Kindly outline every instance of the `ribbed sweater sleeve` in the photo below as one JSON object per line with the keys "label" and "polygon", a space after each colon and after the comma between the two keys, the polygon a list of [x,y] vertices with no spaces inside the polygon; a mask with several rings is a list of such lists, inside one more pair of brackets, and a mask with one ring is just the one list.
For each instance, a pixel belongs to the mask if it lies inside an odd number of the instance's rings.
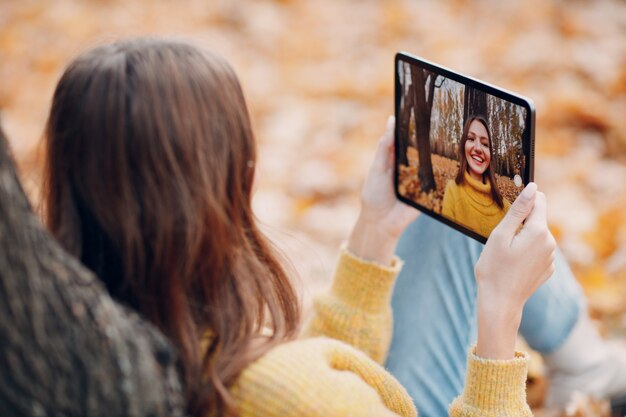
{"label": "ribbed sweater sleeve", "polygon": [[396,277],[402,266],[402,262],[395,257],[390,267],[360,259],[343,249],[335,273],[335,277],[330,291],[314,300],[314,310],[312,318],[305,327],[302,337],[311,337],[324,336],[345,342],[362,351],[379,363],[383,363],[386,357],[391,338],[392,318],[390,299]]}
{"label": "ribbed sweater sleeve", "polygon": [[464,391],[450,406],[449,413],[451,417],[524,417],[533,416],[526,400],[526,383],[529,355],[517,351],[513,360],[496,360],[480,358],[474,354],[474,349],[468,354],[468,364]]}

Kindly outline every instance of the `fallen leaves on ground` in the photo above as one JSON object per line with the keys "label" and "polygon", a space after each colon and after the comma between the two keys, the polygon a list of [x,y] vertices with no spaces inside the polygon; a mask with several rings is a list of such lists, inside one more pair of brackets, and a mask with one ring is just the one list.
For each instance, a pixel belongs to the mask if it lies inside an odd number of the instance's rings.
{"label": "fallen leaves on ground", "polygon": [[[393,54],[404,49],[453,69],[533,98],[537,108],[535,180],[548,197],[550,224],[588,295],[595,314],[612,334],[625,334],[626,320],[617,306],[626,304],[623,289],[626,285],[626,110],[626,5],[622,0],[563,2],[537,0],[488,2],[395,0],[376,2],[318,0],[314,2],[278,1],[133,1],[23,0],[1,3],[0,20],[0,111],[29,194],[36,200],[41,182],[40,140],[55,82],[71,57],[90,46],[121,37],[142,34],[172,34],[186,36],[226,57],[240,74],[261,148],[254,209],[274,238],[298,267],[306,311],[313,296],[328,285],[336,247],[345,239],[358,212],[360,186],[389,113],[393,111]],[[451,170],[436,172],[437,189],[432,198],[432,208],[437,209]]]}

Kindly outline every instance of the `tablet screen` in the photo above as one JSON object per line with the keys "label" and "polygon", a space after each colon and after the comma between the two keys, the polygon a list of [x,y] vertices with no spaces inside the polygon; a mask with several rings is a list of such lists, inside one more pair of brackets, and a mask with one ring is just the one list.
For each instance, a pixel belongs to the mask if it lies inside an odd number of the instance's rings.
{"label": "tablet screen", "polygon": [[532,180],[529,166],[531,138],[529,111],[531,104],[525,106],[503,97],[510,94],[453,73],[445,74],[433,67],[400,59],[396,63],[396,190],[403,200],[446,220],[486,239],[527,183]]}

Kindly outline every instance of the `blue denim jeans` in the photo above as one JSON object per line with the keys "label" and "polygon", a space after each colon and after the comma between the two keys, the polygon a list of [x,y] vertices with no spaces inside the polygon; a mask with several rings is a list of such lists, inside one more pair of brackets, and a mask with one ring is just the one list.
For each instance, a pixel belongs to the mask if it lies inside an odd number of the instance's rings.
{"label": "blue denim jeans", "polygon": [[[474,278],[474,266],[483,248],[482,244],[425,215],[420,215],[403,235],[398,245],[397,254],[405,263],[396,283],[392,299],[394,321],[392,341],[386,367],[404,386],[412,397],[421,417],[439,417],[447,415],[447,409],[452,400],[462,392],[466,369],[467,352],[477,337],[476,286]],[[554,351],[567,337],[577,320],[584,303],[584,295],[560,252],[555,262],[556,273],[526,302],[519,331],[532,348],[543,353]]]}

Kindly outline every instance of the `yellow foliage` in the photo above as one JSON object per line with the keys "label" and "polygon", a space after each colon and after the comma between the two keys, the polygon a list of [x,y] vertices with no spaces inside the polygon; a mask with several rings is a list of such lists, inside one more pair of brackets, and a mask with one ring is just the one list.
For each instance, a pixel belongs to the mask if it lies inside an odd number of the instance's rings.
{"label": "yellow foliage", "polygon": [[577,277],[588,298],[590,308],[594,314],[604,317],[609,316],[616,316],[626,312],[626,289],[621,282],[608,275],[602,266],[595,265],[578,272]]}
{"label": "yellow foliage", "polygon": [[614,207],[600,213],[597,218],[597,225],[595,229],[584,234],[584,238],[591,246],[594,250],[597,257],[602,260],[606,259],[614,253],[618,246],[618,231],[622,228],[626,228],[626,217],[623,207]]}

